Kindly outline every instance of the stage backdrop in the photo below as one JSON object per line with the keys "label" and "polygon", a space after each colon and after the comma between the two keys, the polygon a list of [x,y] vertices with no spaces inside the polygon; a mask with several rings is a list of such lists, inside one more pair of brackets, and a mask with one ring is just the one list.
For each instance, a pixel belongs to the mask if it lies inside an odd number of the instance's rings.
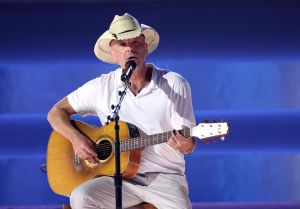
{"label": "stage backdrop", "polygon": [[0,3],[0,38],[1,42],[0,59],[0,92],[1,96],[0,107],[0,113],[45,113],[58,100],[90,79],[117,67],[99,62],[93,54],[94,43],[97,39],[108,27],[115,14],[122,15],[125,11],[138,18],[140,22],[152,26],[159,32],[161,40],[158,49],[148,58],[148,62],[153,62],[159,67],[168,69],[182,74],[190,83],[192,87],[194,110],[220,110],[282,108],[298,108],[300,104],[300,88],[298,84],[300,79],[300,29],[299,24],[300,14],[298,1],[228,1],[215,0],[198,2],[188,1],[132,1],[87,3],[73,2],[65,2],[50,3],[46,0],[42,3]]}
{"label": "stage backdrop", "polygon": [[107,29],[115,14],[121,15],[127,12],[138,18],[140,22],[154,27],[160,33],[160,43],[158,49],[148,57],[148,62],[153,62],[157,67],[174,71],[182,75],[191,85],[194,106],[197,122],[212,118],[220,119],[224,117],[230,124],[231,132],[226,143],[205,146],[200,142],[194,154],[187,157],[187,168],[186,173],[190,183],[190,197],[193,202],[232,201],[292,201],[299,200],[300,192],[299,142],[300,78],[300,1],[282,0],[226,0],[207,0],[195,1],[185,0],[149,1],[63,0],[52,1],[48,0],[0,0],[0,167],[0,205],[60,204],[68,202],[67,198],[57,197],[48,186],[46,174],[40,172],[39,167],[45,160],[47,143],[51,128],[46,119],[47,112],[61,98],[91,79],[118,67],[103,63],[96,59],[93,52],[94,45],[99,36]]}

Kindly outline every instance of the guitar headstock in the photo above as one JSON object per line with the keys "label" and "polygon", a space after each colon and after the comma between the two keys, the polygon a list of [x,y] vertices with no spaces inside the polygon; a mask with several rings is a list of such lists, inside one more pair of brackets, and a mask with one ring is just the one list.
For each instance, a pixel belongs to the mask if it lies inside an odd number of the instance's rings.
{"label": "guitar headstock", "polygon": [[217,141],[217,137],[220,137],[221,141],[224,141],[225,139],[225,135],[227,135],[229,131],[229,128],[227,122],[223,122],[225,121],[223,119],[220,123],[215,120],[211,123],[210,124],[208,120],[205,120],[204,123],[201,123],[191,129],[191,136],[197,137],[198,138],[204,140],[205,143],[209,143],[209,139],[212,138],[213,142],[215,142]]}

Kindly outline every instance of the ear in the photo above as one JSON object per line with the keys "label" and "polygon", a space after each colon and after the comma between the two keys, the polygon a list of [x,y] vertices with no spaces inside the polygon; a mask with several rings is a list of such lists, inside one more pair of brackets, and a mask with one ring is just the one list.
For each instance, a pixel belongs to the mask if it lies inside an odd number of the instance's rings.
{"label": "ear", "polygon": [[114,53],[113,51],[112,53],[111,49],[109,52],[111,57],[112,57],[113,64],[118,64],[117,61],[116,57]]}
{"label": "ear", "polygon": [[145,53],[147,57],[149,53],[148,52],[148,47],[147,43],[145,43],[145,48],[146,52]]}

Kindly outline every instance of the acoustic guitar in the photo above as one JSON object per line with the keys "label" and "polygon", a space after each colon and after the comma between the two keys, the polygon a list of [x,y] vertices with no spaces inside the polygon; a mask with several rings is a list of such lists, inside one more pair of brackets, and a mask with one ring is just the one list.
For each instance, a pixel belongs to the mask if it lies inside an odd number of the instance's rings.
{"label": "acoustic guitar", "polygon": [[[47,172],[49,184],[52,190],[56,193],[62,195],[69,195],[75,187],[95,177],[104,175],[112,177],[115,173],[115,159],[114,154],[115,138],[114,121],[101,127],[95,127],[80,121],[72,121],[74,126],[83,134],[91,140],[95,142],[97,157],[92,160],[82,160],[75,155],[70,141],[55,131],[52,132],[48,143],[47,156]],[[139,167],[141,156],[141,148],[167,142],[172,135],[172,131],[163,133],[140,137],[137,127],[131,124],[119,121],[120,130],[119,133],[120,136],[121,166],[122,179],[129,179],[134,177]],[[228,132],[228,126],[226,122],[218,123],[201,123],[197,126],[192,128],[185,128],[179,131],[186,137],[192,136],[206,140],[211,137],[215,138],[220,135],[222,140]]]}

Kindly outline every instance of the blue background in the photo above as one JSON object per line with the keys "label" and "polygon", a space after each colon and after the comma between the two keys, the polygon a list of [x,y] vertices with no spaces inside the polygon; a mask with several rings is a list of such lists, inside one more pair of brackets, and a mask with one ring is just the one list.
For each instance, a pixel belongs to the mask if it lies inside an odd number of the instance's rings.
{"label": "blue background", "polygon": [[96,40],[107,29],[115,14],[131,13],[142,23],[152,26],[159,32],[161,41],[157,50],[149,56],[148,62],[153,62],[159,67],[164,68],[180,73],[190,82],[197,121],[201,123],[204,119],[225,118],[230,123],[232,132],[225,143],[206,146],[199,144],[195,153],[187,158],[187,173],[190,183],[192,201],[256,201],[299,200],[300,192],[299,142],[300,100],[300,1],[269,0],[265,1],[251,0],[173,1],[82,1],[16,1],[12,3],[0,0],[0,129],[1,133],[0,148],[0,205],[23,204],[55,204],[67,201],[52,193],[48,187],[46,175],[39,172],[39,166],[45,159],[47,142],[51,129],[46,120],[46,114],[57,101],[87,81],[118,67],[100,62],[93,54],[93,48]]}

